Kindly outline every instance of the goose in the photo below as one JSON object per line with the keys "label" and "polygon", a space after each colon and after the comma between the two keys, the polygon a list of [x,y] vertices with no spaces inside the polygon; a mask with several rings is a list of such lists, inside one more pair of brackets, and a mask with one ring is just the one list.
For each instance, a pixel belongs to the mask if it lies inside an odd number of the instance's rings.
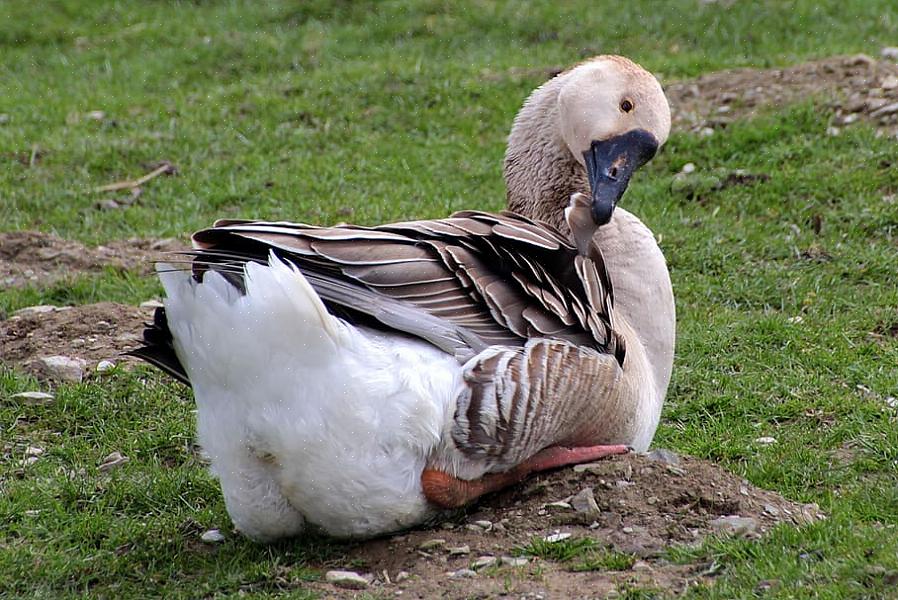
{"label": "goose", "polygon": [[135,354],[192,387],[197,407],[197,435],[220,485],[233,525],[246,536],[264,543],[312,529],[337,537],[364,538],[406,529],[523,479],[532,472],[648,448],[658,424],[672,366],[675,321],[671,285],[664,258],[649,228],[617,205],[634,171],[651,159],[670,133],[670,109],[657,79],[629,59],[600,55],[560,74],[532,92],[513,124],[504,165],[509,210],[498,214],[467,210],[442,219],[402,222],[370,227],[345,225],[325,227],[285,222],[222,220],[193,235],[193,248],[185,262],[156,265],[166,295]]}

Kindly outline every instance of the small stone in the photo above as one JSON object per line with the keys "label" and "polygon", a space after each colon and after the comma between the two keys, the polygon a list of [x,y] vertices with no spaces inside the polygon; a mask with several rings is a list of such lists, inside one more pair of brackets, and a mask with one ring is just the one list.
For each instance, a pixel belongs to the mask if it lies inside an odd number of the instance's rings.
{"label": "small stone", "polygon": [[712,529],[718,533],[731,534],[739,536],[751,535],[757,532],[759,524],[756,519],[749,517],[743,517],[736,515],[722,516],[715,519],[710,522]]}
{"label": "small stone", "polygon": [[115,367],[115,362],[108,360],[101,360],[96,367],[96,372],[102,373],[110,370]]}
{"label": "small stone", "polygon": [[28,446],[25,451],[25,456],[41,456],[45,451],[43,448],[34,446]]}
{"label": "small stone", "polygon": [[345,589],[366,589],[370,584],[370,577],[363,576],[353,571],[332,570],[326,572],[325,577],[326,582]]}
{"label": "small stone", "polygon": [[841,122],[844,125],[849,125],[857,121],[859,117],[857,113],[850,113],[842,117]]}
{"label": "small stone", "polygon": [[121,466],[129,461],[129,458],[116,451],[105,457],[97,469],[101,472],[108,472]]}
{"label": "small stone", "polygon": [[484,530],[478,526],[472,523],[468,523],[466,524],[465,525],[465,529],[469,531],[475,532],[482,533]]}
{"label": "small stone", "polygon": [[622,528],[622,532],[628,534],[630,534],[634,532],[634,531],[633,527],[627,526]]}
{"label": "small stone", "polygon": [[45,404],[51,402],[56,397],[52,394],[38,391],[30,391],[28,392],[22,392],[14,394],[9,398],[14,399],[19,399],[24,400],[26,404]]}
{"label": "small stone", "polygon": [[571,498],[571,505],[576,512],[588,515],[598,514],[600,511],[595,498],[592,488],[587,487],[583,489]]}
{"label": "small stone", "polygon": [[51,378],[68,382],[82,382],[85,370],[87,366],[87,361],[79,358],[75,358],[64,356],[49,356],[38,358],[37,363],[41,371]]}
{"label": "small stone", "polygon": [[33,306],[27,307],[18,310],[12,313],[12,316],[20,316],[44,314],[57,311],[59,307],[52,305],[37,305]]}
{"label": "small stone", "polygon": [[424,550],[432,550],[444,546],[447,540],[440,538],[428,540],[419,545],[419,549]]}
{"label": "small stone", "polygon": [[828,136],[833,137],[839,136],[841,132],[839,128],[837,127],[831,126],[827,128],[826,133]]}
{"label": "small stone", "polygon": [[770,504],[764,504],[763,508],[764,512],[765,512],[773,516],[778,516],[781,511],[776,507]]}
{"label": "small stone", "polygon": [[474,570],[465,568],[466,569],[460,569],[456,571],[448,573],[448,577],[452,579],[468,578],[472,578],[477,576],[477,574]]}
{"label": "small stone", "polygon": [[476,559],[471,565],[474,570],[476,570],[493,566],[497,565],[497,558],[493,556],[481,556]]}
{"label": "small stone", "polygon": [[0,125],[6,124],[9,123],[10,119],[10,115],[6,113],[0,113]]}
{"label": "small stone", "polygon": [[849,58],[847,62],[849,66],[866,66],[868,67],[875,66],[876,61],[868,55],[860,53]]}
{"label": "small stone", "polygon": [[215,544],[223,542],[225,540],[225,536],[217,529],[212,529],[204,532],[200,537],[203,542],[209,544]]}
{"label": "small stone", "polygon": [[520,557],[502,556],[500,560],[501,565],[506,566],[517,568],[525,566],[529,563],[529,559],[524,557]]}
{"label": "small stone", "polygon": [[440,527],[445,530],[450,530],[455,529],[456,525],[454,523],[450,522],[446,521],[448,522],[443,522]]}
{"label": "small stone", "polygon": [[36,456],[28,456],[20,462],[21,467],[26,467],[32,465],[38,461],[40,457]]}
{"label": "small stone", "polygon": [[893,89],[898,88],[898,78],[893,75],[889,75],[880,81],[880,87],[885,90],[889,90]]}
{"label": "small stone", "polygon": [[694,172],[696,170],[696,166],[693,162],[689,162],[685,164],[684,164],[680,172],[687,175]]}
{"label": "small stone", "polygon": [[870,113],[870,117],[879,117],[893,114],[898,112],[898,102],[894,102],[880,107]]}
{"label": "small stone", "polygon": [[393,579],[396,583],[402,582],[403,581],[409,579],[410,575],[407,571],[399,571]]}
{"label": "small stone", "polygon": [[717,113],[722,114],[724,114],[730,112],[731,108],[729,105],[722,105],[717,108]]}
{"label": "small stone", "polygon": [[898,47],[883,47],[880,52],[880,56],[885,59],[898,61]]}
{"label": "small stone", "polygon": [[776,438],[768,436],[762,436],[764,437],[759,437],[754,440],[755,444],[766,445],[771,445],[777,443]]}
{"label": "small stone", "polygon": [[709,127],[704,127],[699,130],[699,135],[702,137],[710,137],[714,135],[715,134],[715,130],[713,128]]}
{"label": "small stone", "polygon": [[570,503],[563,501],[557,501],[555,502],[551,502],[544,505],[545,509],[560,510],[571,510],[572,506]]}
{"label": "small stone", "polygon": [[658,500],[659,500],[657,496],[651,496],[646,499],[646,504],[651,505],[657,504]]}
{"label": "small stone", "polygon": [[140,303],[139,307],[143,309],[150,309],[163,308],[164,304],[158,300],[150,300]]}
{"label": "small stone", "polygon": [[488,520],[476,520],[473,524],[483,530],[488,531],[492,529],[492,522]]}
{"label": "small stone", "polygon": [[575,465],[572,470],[576,473],[582,473],[586,472],[598,474],[604,474],[607,470],[607,463],[596,462],[594,463],[587,463]]}
{"label": "small stone", "polygon": [[464,546],[450,547],[447,549],[449,556],[461,556],[466,555],[470,553],[470,547],[467,545],[462,545]]}
{"label": "small stone", "polygon": [[645,454],[645,458],[650,461],[673,465],[680,465],[680,457],[675,452],[662,448],[657,448]]}
{"label": "small stone", "polygon": [[570,533],[565,532],[563,533],[557,533],[546,536],[542,539],[547,542],[550,543],[555,543],[560,542],[567,539],[573,535]]}
{"label": "small stone", "polygon": [[99,110],[95,110],[87,113],[86,116],[87,120],[102,121],[106,116],[106,112]]}

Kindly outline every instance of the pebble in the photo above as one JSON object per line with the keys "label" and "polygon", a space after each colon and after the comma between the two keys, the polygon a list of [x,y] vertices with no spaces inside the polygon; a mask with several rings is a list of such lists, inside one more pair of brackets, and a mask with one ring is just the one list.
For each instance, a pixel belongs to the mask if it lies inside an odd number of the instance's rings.
{"label": "pebble", "polygon": [[89,112],[85,115],[88,120],[101,121],[106,118],[106,113],[101,110],[94,110]]}
{"label": "pebble", "polygon": [[748,535],[756,533],[760,523],[755,519],[751,517],[743,517],[736,515],[730,515],[728,516],[722,516],[715,519],[710,522],[711,527],[715,532],[737,535]]}
{"label": "pebble", "polygon": [[492,522],[488,520],[477,520],[472,523],[479,528],[485,531],[490,531],[492,528]]}
{"label": "pebble", "polygon": [[488,567],[495,566],[498,561],[496,557],[492,556],[481,556],[476,559],[471,565],[474,570],[476,570]]}
{"label": "pebble", "polygon": [[651,565],[647,562],[642,560],[638,560],[633,563],[631,568],[635,571],[651,571],[652,569]]}
{"label": "pebble", "polygon": [[105,457],[97,469],[101,472],[107,472],[117,468],[129,461],[129,458],[116,451]]}
{"label": "pebble", "polygon": [[707,127],[703,127],[703,128],[699,130],[699,135],[702,137],[709,137],[714,135],[715,131],[713,128]]}
{"label": "pebble", "polygon": [[589,515],[600,513],[592,488],[587,487],[583,489],[571,498],[571,505],[576,512]]}
{"label": "pebble", "polygon": [[334,570],[326,571],[325,578],[327,582],[339,587],[347,589],[366,589],[370,584],[369,578],[352,571]]}
{"label": "pebble", "polygon": [[628,534],[630,534],[634,532],[634,531],[633,527],[627,526],[622,528],[622,532]]}
{"label": "pebble", "polygon": [[34,446],[28,446],[25,451],[25,456],[41,456],[45,451],[43,448]]}
{"label": "pebble", "polygon": [[115,362],[108,360],[101,360],[96,367],[96,372],[102,373],[110,370],[115,367]]}
{"label": "pebble", "polygon": [[692,173],[696,170],[696,166],[695,164],[691,162],[686,162],[688,163],[684,164],[680,172],[684,174],[688,174]]}
{"label": "pebble", "polygon": [[557,501],[555,502],[551,502],[544,505],[545,509],[565,510],[569,510],[573,507],[570,503],[563,501]]}
{"label": "pebble", "polygon": [[430,550],[438,548],[444,546],[447,540],[440,538],[425,541],[419,545],[419,549],[424,550]]}
{"label": "pebble", "polygon": [[164,304],[158,300],[150,300],[140,303],[139,307],[143,309],[153,309],[160,308],[164,307]]}
{"label": "pebble", "polygon": [[10,117],[9,114],[5,113],[0,113],[0,124],[6,124],[10,121]]}
{"label": "pebble", "polygon": [[839,136],[841,132],[838,127],[831,126],[827,128],[826,133],[828,136],[833,137]]}
{"label": "pebble", "polygon": [[556,543],[570,538],[573,534],[564,532],[565,533],[557,533],[549,535],[544,537],[544,541],[551,543]]}
{"label": "pebble", "polygon": [[464,546],[450,547],[447,549],[449,556],[459,556],[466,555],[470,553],[470,547],[467,545],[462,545]]}
{"label": "pebble", "polygon": [[448,573],[448,577],[452,579],[467,578],[472,578],[477,576],[477,574],[474,570],[465,568],[466,569],[460,569],[456,571]]}
{"label": "pebble", "polygon": [[217,529],[212,529],[204,532],[200,537],[203,542],[209,544],[215,544],[223,542],[225,538],[223,534]]}
{"label": "pebble", "polygon": [[880,52],[880,56],[885,59],[898,61],[898,47],[883,47]]}
{"label": "pebble", "polygon": [[504,566],[508,566],[517,568],[525,566],[529,563],[529,559],[524,557],[520,557],[502,556],[500,559],[500,563]]}
{"label": "pebble", "polygon": [[9,398],[14,399],[22,399],[28,404],[45,404],[51,402],[56,397],[52,394],[38,391],[31,391],[27,392],[22,392],[14,394]]}
{"label": "pebble", "polygon": [[44,314],[57,311],[59,307],[52,305],[37,305],[33,306],[27,307],[18,310],[12,313],[12,316],[22,316]]}
{"label": "pebble", "polygon": [[764,437],[759,437],[753,440],[756,444],[767,445],[775,444],[777,442],[776,438],[768,436],[762,436]]}
{"label": "pebble", "polygon": [[894,75],[890,75],[880,80],[880,86],[885,90],[889,90],[893,89],[898,88],[898,79]]}
{"label": "pebble", "polygon": [[58,355],[54,356],[42,357],[37,360],[38,365],[41,370],[50,377],[61,381],[72,382],[82,382],[85,370],[88,362],[82,359]]}
{"label": "pebble", "polygon": [[407,571],[399,571],[393,579],[396,583],[402,582],[403,581],[409,579],[410,575]]}
{"label": "pebble", "polygon": [[657,448],[645,454],[645,458],[653,462],[660,462],[666,464],[675,465],[675,466],[680,464],[680,457],[675,452],[662,448]]}

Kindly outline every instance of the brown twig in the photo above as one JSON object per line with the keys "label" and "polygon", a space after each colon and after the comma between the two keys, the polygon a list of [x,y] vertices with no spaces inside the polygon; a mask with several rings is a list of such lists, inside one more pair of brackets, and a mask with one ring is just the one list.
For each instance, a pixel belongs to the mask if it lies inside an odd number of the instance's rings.
{"label": "brown twig", "polygon": [[120,181],[95,188],[95,192],[106,192],[137,188],[154,178],[164,174],[173,174],[176,170],[172,163],[165,162],[145,175],[135,180]]}

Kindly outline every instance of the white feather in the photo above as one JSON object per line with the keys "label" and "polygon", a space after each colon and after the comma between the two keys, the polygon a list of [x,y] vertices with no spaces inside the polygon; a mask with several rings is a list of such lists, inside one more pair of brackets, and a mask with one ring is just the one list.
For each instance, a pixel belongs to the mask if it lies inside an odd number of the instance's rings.
{"label": "white feather", "polygon": [[198,438],[221,482],[229,514],[240,531],[259,540],[298,534],[306,521],[339,536],[364,536],[397,529],[420,522],[431,510],[421,491],[420,475],[428,457],[438,446],[452,416],[454,400],[460,390],[462,369],[454,358],[421,341],[351,326],[331,315],[300,272],[271,255],[268,265],[246,265],[246,295],[241,295],[217,273],[207,272],[202,283],[162,265],[159,272],[168,297],[164,304],[177,353],[191,381],[198,406]]}

